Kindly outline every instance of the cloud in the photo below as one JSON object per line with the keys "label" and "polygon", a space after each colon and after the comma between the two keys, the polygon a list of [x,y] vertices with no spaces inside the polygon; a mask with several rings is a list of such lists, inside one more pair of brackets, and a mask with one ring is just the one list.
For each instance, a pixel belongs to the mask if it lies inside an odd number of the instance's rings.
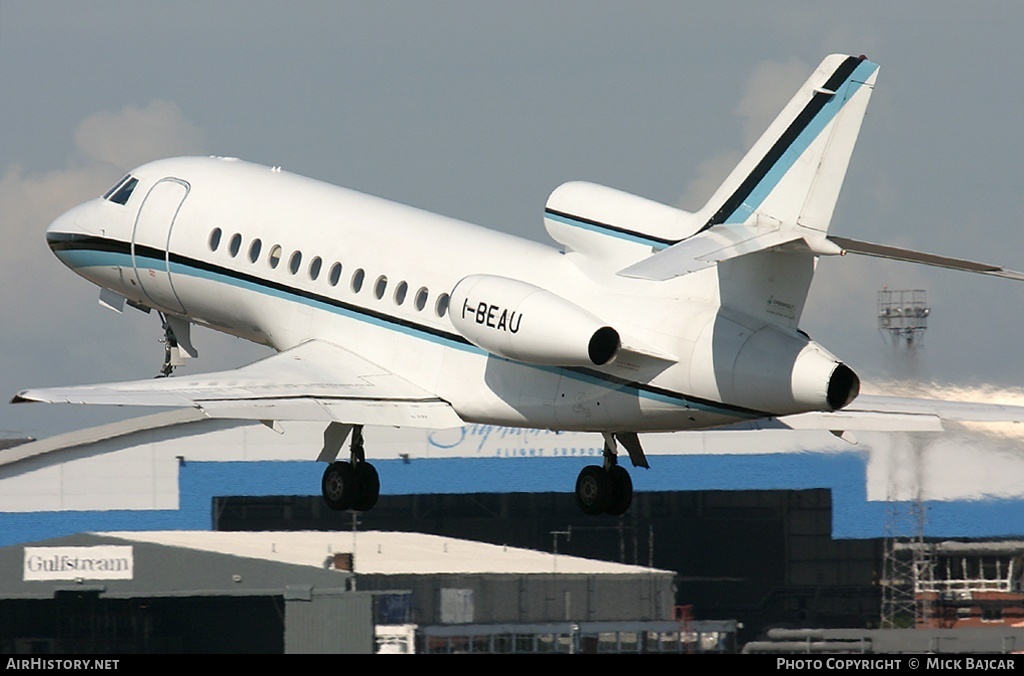
{"label": "cloud", "polygon": [[689,210],[699,209],[725,179],[746,152],[757,140],[792,97],[811,71],[812,67],[794,58],[786,62],[764,61],[756,66],[745,84],[739,101],[733,112],[740,120],[744,152],[726,150],[700,163],[697,168],[698,176],[685,187],[683,195],[676,203]]}
{"label": "cloud", "polygon": [[54,262],[46,247],[43,235],[44,228],[62,212],[77,204],[99,195],[127,170],[145,161],[168,155],[201,152],[203,147],[202,134],[173,103],[155,101],[143,107],[128,106],[117,112],[102,112],[89,116],[78,125],[74,135],[78,156],[70,157],[66,168],[31,174],[18,166],[7,167],[0,176],[0,222],[4,226],[5,246],[0,249],[0,283],[6,308],[17,307],[35,320],[49,324],[58,319],[41,307],[34,313],[25,301],[24,290],[31,287],[35,294],[63,279],[54,273]]}
{"label": "cloud", "polygon": [[[970,385],[966,386],[915,382],[890,382],[867,384],[863,390],[892,396],[915,397],[923,397],[945,401],[975,403],[986,405],[1024,407],[1024,390],[998,387],[990,385]],[[1019,442],[1024,436],[1024,424],[1008,422],[958,422],[947,427],[964,435],[979,434],[992,439],[1001,439]],[[1023,455],[1018,447],[1013,452],[1018,455]]]}
{"label": "cloud", "polygon": [[812,71],[814,67],[796,59],[792,59],[784,63],[773,61],[764,61],[758,64],[744,87],[743,94],[734,111],[741,118],[744,144],[748,148],[753,145],[791,98]]}
{"label": "cloud", "polygon": [[203,132],[185,117],[181,110],[171,102],[156,100],[141,108],[130,105],[116,112],[99,112],[83,120],[75,131],[74,140],[77,148],[89,161],[112,165],[126,170],[148,161],[181,154],[202,154],[206,146]]}
{"label": "cloud", "polygon": [[[0,374],[0,395],[8,396],[28,386],[112,379],[110,375],[124,372],[128,364],[140,362],[155,370],[160,358],[155,320],[135,312],[119,317],[98,307],[97,290],[62,267],[46,247],[44,230],[59,214],[77,204],[100,195],[129,168],[160,156],[202,152],[202,132],[172,103],[156,101],[144,106],[129,106],[118,111],[93,114],[79,123],[64,167],[36,173],[14,164],[0,169],[0,219],[5,243],[0,249],[0,304],[4,309],[5,331],[0,331],[0,353],[6,355]],[[45,407],[13,406],[0,409],[0,428],[25,430],[39,435],[40,421],[54,414]],[[144,332],[149,339],[132,337]]]}

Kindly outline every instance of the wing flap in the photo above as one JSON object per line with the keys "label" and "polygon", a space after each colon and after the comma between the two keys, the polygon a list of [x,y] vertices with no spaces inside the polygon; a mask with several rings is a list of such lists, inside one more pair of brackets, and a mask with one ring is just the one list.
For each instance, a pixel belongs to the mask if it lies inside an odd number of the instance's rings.
{"label": "wing flap", "polygon": [[389,426],[440,429],[458,427],[464,424],[449,404],[438,399],[417,401],[390,399],[329,399],[304,397],[293,399],[230,400],[200,401],[197,406],[209,417],[227,419],[317,421]]}
{"label": "wing flap", "polygon": [[831,413],[807,413],[784,417],[779,419],[784,426],[794,430],[825,430],[835,432],[862,431],[895,432],[939,432],[943,430],[942,421],[939,416],[926,413],[890,413],[844,410]]}

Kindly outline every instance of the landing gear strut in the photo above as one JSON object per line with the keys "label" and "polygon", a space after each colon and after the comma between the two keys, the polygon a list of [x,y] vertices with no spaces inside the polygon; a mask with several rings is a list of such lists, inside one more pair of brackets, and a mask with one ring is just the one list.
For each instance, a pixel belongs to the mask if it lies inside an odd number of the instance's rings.
{"label": "landing gear strut", "polygon": [[159,374],[157,377],[169,377],[173,372],[176,366],[180,365],[180,360],[176,359],[178,343],[174,330],[164,314],[158,311],[164,333],[163,344],[164,342],[164,361]]}
{"label": "landing gear strut", "polygon": [[631,478],[627,470],[618,465],[615,438],[613,434],[605,433],[604,462],[602,466],[590,465],[583,468],[577,479],[575,493],[578,505],[585,514],[594,515],[598,514],[621,515],[627,511],[632,502],[633,490]]}
{"label": "landing gear strut", "polygon": [[325,503],[333,510],[347,510],[366,511],[373,507],[378,499],[380,486],[378,473],[372,464],[366,462],[363,444],[362,425],[355,425],[352,430],[352,437],[349,462],[335,461],[328,465],[322,477],[322,493]]}

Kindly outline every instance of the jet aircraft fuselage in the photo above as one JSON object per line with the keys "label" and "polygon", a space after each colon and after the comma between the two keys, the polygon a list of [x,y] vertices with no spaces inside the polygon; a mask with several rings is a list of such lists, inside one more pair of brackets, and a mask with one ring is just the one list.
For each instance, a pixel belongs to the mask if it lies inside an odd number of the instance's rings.
{"label": "jet aircraft fuselage", "polygon": [[[225,158],[175,158],[139,166],[107,195],[71,209],[50,226],[46,239],[59,258],[76,272],[136,304],[284,351],[315,338],[346,347],[383,369],[445,399],[465,422],[591,431],[654,431],[704,428],[752,418],[834,409],[848,402],[852,380],[830,383],[839,361],[793,327],[780,326],[721,305],[715,268],[663,282],[632,279],[582,266],[558,249],[268,167]],[[605,355],[589,355],[595,329],[613,328]],[[766,284],[764,307],[787,309],[803,299],[769,298],[772,289]],[[506,355],[480,347],[503,341],[511,345]],[[466,294],[464,280],[479,281]]]}

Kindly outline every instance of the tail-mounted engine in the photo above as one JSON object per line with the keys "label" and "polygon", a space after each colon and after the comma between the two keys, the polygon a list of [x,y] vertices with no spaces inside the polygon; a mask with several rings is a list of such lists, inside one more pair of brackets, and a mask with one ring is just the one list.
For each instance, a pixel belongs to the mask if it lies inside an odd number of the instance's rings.
{"label": "tail-mounted engine", "polygon": [[611,363],[620,349],[620,337],[617,331],[577,305],[531,284],[508,278],[490,275],[472,275],[461,280],[451,292],[450,317],[455,329],[470,342],[492,354],[532,364],[564,366],[599,366]]}

